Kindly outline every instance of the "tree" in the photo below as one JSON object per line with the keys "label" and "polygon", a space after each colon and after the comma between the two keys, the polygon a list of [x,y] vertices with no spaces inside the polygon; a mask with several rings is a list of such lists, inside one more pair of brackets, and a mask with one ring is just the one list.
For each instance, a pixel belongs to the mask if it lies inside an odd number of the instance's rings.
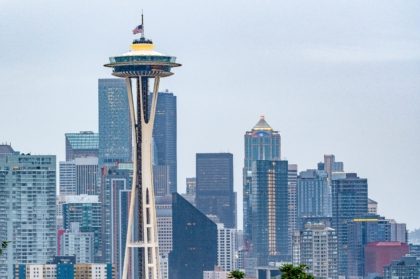
{"label": "tree", "polygon": [[11,241],[3,241],[1,242],[0,253],[0,257],[3,253],[3,252],[7,247],[10,242]]}
{"label": "tree", "polygon": [[308,267],[306,265],[302,264],[298,266],[294,266],[293,264],[286,264],[282,266],[281,266],[280,270],[282,274],[281,278],[284,279],[312,279],[316,278],[313,275],[307,274]]}
{"label": "tree", "polygon": [[245,273],[241,271],[237,270],[233,270],[235,271],[231,271],[228,276],[229,279],[241,279],[245,278]]}

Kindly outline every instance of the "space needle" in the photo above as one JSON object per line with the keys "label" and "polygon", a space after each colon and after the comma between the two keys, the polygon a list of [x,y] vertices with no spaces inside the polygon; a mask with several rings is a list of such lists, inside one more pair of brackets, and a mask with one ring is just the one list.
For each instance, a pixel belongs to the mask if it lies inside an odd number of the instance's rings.
{"label": "space needle", "polygon": [[[165,55],[155,51],[153,42],[144,36],[144,23],[142,14],[142,24],[133,29],[133,34],[140,34],[140,38],[133,40],[130,51],[118,56],[110,57],[110,63],[103,66],[113,68],[112,75],[125,78],[128,95],[133,144],[133,172],[131,196],[129,211],[126,243],[122,279],[127,279],[131,261],[139,269],[139,278],[146,279],[159,279],[159,254],[156,213],[152,169],[152,135],[158,97],[158,91],[160,78],[172,75],[171,67],[178,67],[182,64],[175,63],[176,57]],[[154,81],[151,104],[149,107],[149,83],[152,79]],[[134,92],[136,99],[132,98]]]}

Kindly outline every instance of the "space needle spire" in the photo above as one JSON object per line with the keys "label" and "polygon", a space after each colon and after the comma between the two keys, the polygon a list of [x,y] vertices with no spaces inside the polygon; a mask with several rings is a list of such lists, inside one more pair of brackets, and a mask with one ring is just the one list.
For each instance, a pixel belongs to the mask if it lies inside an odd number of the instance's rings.
{"label": "space needle spire", "polygon": [[[127,234],[123,268],[122,279],[128,279],[129,274],[134,269],[138,270],[139,278],[144,279],[159,279],[159,255],[157,225],[152,168],[152,136],[158,98],[158,92],[160,79],[172,75],[171,69],[182,65],[175,62],[177,57],[162,54],[154,50],[154,45],[152,41],[144,37],[144,20],[142,12],[142,23],[133,30],[133,34],[141,34],[140,39],[135,39],[131,45],[131,50],[127,53],[117,56],[110,57],[110,62],[103,66],[113,68],[112,74],[117,77],[124,78],[127,86],[133,142],[133,174],[130,203],[128,215]],[[149,85],[150,80],[153,80],[153,94],[149,95]],[[149,103],[149,96],[153,99]]]}

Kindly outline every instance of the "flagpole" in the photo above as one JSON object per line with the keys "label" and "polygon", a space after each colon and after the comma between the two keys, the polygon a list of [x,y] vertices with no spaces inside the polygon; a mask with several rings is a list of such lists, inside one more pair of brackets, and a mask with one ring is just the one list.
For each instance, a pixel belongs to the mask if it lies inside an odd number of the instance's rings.
{"label": "flagpole", "polygon": [[142,28],[142,38],[144,38],[144,21],[143,12],[143,8],[142,10],[141,22]]}

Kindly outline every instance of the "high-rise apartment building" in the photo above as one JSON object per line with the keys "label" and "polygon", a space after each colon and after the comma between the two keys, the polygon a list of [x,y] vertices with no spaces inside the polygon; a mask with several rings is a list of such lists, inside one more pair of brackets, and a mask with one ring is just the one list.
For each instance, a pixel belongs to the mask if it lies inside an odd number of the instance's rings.
{"label": "high-rise apartment building", "polygon": [[73,196],[66,196],[65,201],[62,205],[64,230],[72,230],[72,223],[78,223],[80,232],[89,233],[94,233],[94,262],[101,262],[102,256],[101,251],[102,245],[101,230],[102,226],[101,205],[96,195],[77,195]]}
{"label": "high-rise apartment building", "polygon": [[0,278],[13,278],[14,264],[37,263],[45,263],[56,254],[56,221],[55,217],[56,211],[56,156],[22,154],[15,152],[10,145],[0,145],[0,235],[2,239],[11,241],[4,254],[0,259]]}
{"label": "high-rise apartment building", "polygon": [[243,173],[243,221],[244,229],[245,249],[249,250],[251,242],[251,232],[252,226],[251,222],[252,218],[251,204],[252,166],[253,162],[257,160],[281,160],[281,138],[279,132],[274,130],[265,120],[263,115],[257,123],[251,130],[246,132],[244,136],[244,149],[245,153]]}
{"label": "high-rise apartment building", "polygon": [[98,157],[99,141],[99,134],[91,131],[82,131],[78,133],[65,133],[66,161],[70,161],[82,157]]}
{"label": "high-rise apartment building", "polygon": [[289,261],[291,257],[291,253],[288,241],[289,237],[288,232],[288,161],[278,161],[258,160],[253,163],[252,192],[252,197],[251,201],[252,209],[252,232],[253,254],[256,256],[258,265],[266,265],[270,262],[283,261]]}
{"label": "high-rise apartment building", "polygon": [[368,211],[368,184],[367,179],[360,178],[354,173],[335,173],[332,177],[332,227],[336,230],[338,238],[339,256],[339,275],[345,275],[347,269],[348,247],[348,224],[355,218],[366,215]]}
{"label": "high-rise apartment building", "polygon": [[293,263],[297,265],[300,264],[304,264],[309,267],[309,272],[317,278],[337,278],[338,260],[338,239],[335,230],[320,223],[313,223],[315,224],[307,223],[303,231],[297,232],[295,234],[293,242],[295,246],[293,249],[296,255],[294,258]]}
{"label": "high-rise apartment building", "polygon": [[173,249],[169,257],[169,279],[203,279],[203,271],[212,270],[217,263],[217,225],[180,195],[173,192],[173,201],[172,205],[173,213]]}
{"label": "high-rise apartment building", "polygon": [[172,223],[173,223],[172,216],[172,196],[167,196],[163,197],[156,197],[156,204],[157,222],[158,230],[159,250],[159,254],[162,256],[167,257],[172,250],[172,244],[173,246],[172,237],[173,232]]}
{"label": "high-rise apartment building", "polygon": [[99,79],[98,83],[99,115],[99,150],[98,154],[99,158],[99,163],[100,169],[104,164],[111,165],[122,162],[130,162],[132,157],[131,127],[129,113],[129,109],[127,89],[124,79]]}
{"label": "high-rise apartment building", "polygon": [[298,177],[297,198],[298,210],[298,217],[301,223],[305,218],[312,217],[327,217],[331,216],[331,194],[330,189],[328,185],[328,174],[324,171],[312,170],[301,171]]}
{"label": "high-rise apartment building", "polygon": [[[165,92],[159,92],[158,97],[156,111],[156,116],[153,131],[153,140],[156,150],[155,154],[157,158],[154,158],[155,164],[159,166],[166,166],[169,174],[168,177],[168,182],[169,194],[177,191],[177,99],[174,94],[166,90]],[[149,107],[150,107],[153,93],[151,93],[149,97]]]}
{"label": "high-rise apartment building", "polygon": [[198,153],[196,156],[196,202],[197,208],[206,214],[216,215],[223,224],[228,228],[236,228],[236,194],[233,189],[233,155],[230,153]]}
{"label": "high-rise apartment building", "polygon": [[236,229],[230,228],[225,228],[223,224],[219,223],[217,226],[217,265],[224,271],[229,271],[236,270],[235,256],[236,248]]}

